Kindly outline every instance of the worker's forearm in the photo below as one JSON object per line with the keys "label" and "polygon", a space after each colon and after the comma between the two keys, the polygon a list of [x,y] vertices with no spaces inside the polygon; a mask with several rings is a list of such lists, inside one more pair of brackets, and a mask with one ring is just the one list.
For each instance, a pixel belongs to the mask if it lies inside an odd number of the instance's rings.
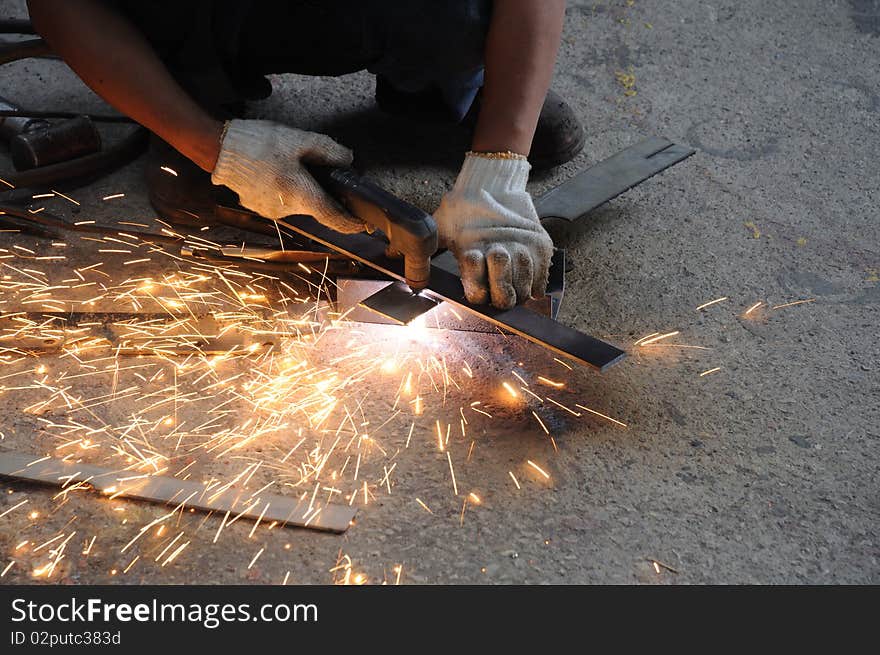
{"label": "worker's forearm", "polygon": [[154,132],[203,169],[211,171],[217,160],[222,123],[215,120],[197,105],[176,82],[141,33],[123,17],[96,0],[68,0],[61,2],[50,0],[28,0],[29,11],[36,30],[89,87],[114,107]]}
{"label": "worker's forearm", "polygon": [[562,30],[565,8],[565,0],[495,0],[487,39],[485,57],[485,82],[482,94],[482,104],[472,146],[475,151],[509,151],[528,154],[545,96],[550,84]]}

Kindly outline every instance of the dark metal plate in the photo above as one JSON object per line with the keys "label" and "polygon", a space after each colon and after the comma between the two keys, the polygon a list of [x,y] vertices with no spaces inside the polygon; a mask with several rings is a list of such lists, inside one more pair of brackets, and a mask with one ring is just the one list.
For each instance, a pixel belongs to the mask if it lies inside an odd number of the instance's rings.
{"label": "dark metal plate", "polygon": [[540,219],[554,217],[573,221],[649,178],[694,154],[695,150],[689,147],[678,145],[660,137],[650,137],[598,163],[544,194],[535,200],[535,206]]}
{"label": "dark metal plate", "polygon": [[406,284],[399,282],[392,282],[387,286],[363,300],[359,304],[401,325],[406,325],[437,306],[438,302],[420,293],[413,293]]}

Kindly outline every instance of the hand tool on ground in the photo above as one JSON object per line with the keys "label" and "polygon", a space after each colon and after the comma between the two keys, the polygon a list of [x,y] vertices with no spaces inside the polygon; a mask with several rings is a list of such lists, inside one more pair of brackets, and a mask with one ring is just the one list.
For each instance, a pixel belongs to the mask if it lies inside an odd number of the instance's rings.
{"label": "hand tool on ground", "polygon": [[[8,142],[12,162],[16,169],[21,171],[72,160],[97,152],[101,149],[101,138],[92,121],[86,116],[80,116],[64,120],[53,124],[44,119],[25,116],[0,116],[0,137]],[[19,108],[4,98],[0,97],[0,110],[7,112],[19,112]]]}

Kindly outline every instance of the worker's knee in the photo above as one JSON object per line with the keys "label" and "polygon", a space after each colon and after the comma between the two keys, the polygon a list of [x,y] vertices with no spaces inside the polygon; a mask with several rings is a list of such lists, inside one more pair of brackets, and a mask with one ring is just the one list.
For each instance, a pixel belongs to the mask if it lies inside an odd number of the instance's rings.
{"label": "worker's knee", "polygon": [[486,38],[488,30],[492,3],[488,0],[468,0],[461,2],[433,3],[429,0],[426,4],[432,5],[438,13],[425,29],[427,45],[447,62],[450,71],[460,72],[483,66]]}
{"label": "worker's knee", "polygon": [[483,67],[485,44],[491,12],[492,0],[461,0],[454,2],[437,2],[433,0],[412,0],[404,5],[398,3],[377,5],[378,18],[385,48],[374,68],[404,86],[423,86],[430,83],[437,84]]}

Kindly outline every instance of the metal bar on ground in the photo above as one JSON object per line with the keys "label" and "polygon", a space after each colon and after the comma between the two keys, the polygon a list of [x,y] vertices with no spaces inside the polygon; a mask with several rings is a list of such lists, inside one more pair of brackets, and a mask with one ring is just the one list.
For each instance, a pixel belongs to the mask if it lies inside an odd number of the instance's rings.
{"label": "metal bar on ground", "polygon": [[257,498],[244,489],[227,489],[218,493],[206,485],[165,476],[148,475],[141,477],[131,470],[117,470],[49,457],[8,451],[0,453],[0,477],[48,484],[60,487],[67,487],[78,482],[90,485],[99,492],[117,497],[137,499],[160,504],[178,505],[184,503],[185,507],[205,511],[241,513],[243,517],[267,522],[276,521],[281,525],[341,533],[348,529],[358,509],[345,505],[329,503],[311,505],[308,501],[280,495],[261,493]]}
{"label": "metal bar on ground", "polygon": [[661,137],[650,137],[598,163],[549,191],[535,200],[535,206],[540,219],[554,217],[573,221],[655,175],[689,157],[696,152],[693,148],[675,144]]}

